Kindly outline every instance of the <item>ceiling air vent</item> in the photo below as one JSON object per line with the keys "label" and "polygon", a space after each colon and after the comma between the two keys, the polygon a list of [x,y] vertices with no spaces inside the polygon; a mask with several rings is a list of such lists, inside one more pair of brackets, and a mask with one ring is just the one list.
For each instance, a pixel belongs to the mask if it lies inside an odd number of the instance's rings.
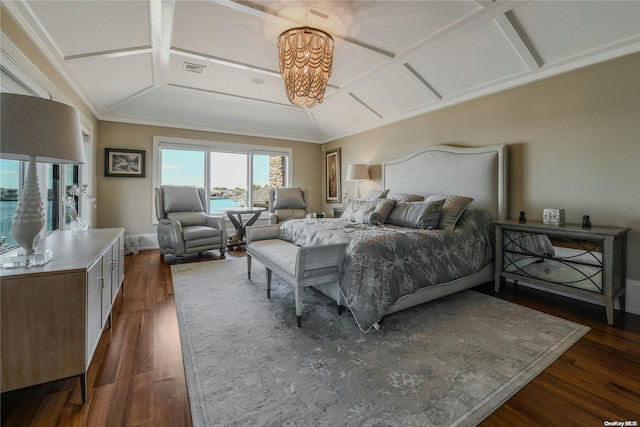
{"label": "ceiling air vent", "polygon": [[203,74],[206,67],[196,64],[184,62],[183,70],[189,72],[199,74]]}

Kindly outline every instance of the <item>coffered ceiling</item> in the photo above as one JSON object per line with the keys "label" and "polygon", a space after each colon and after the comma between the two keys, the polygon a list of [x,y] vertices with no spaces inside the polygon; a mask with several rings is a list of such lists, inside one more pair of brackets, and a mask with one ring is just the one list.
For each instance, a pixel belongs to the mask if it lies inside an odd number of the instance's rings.
{"label": "coffered ceiling", "polygon": [[[2,1],[9,12],[58,68],[100,120],[150,124],[323,143],[335,139],[640,50],[640,1],[298,1],[57,1]],[[320,28],[332,34],[335,40],[334,68],[323,103],[308,109],[289,104],[278,69],[276,37],[284,30],[304,25]]]}

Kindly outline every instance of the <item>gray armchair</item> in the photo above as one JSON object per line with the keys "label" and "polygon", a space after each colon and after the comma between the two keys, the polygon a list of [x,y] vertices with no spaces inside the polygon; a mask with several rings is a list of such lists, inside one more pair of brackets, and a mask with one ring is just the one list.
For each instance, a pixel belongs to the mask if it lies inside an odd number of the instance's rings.
{"label": "gray armchair", "polygon": [[218,249],[223,258],[227,243],[227,233],[224,218],[206,214],[207,196],[203,188],[192,186],[164,185],[155,189],[155,199],[156,215],[158,220],[157,233],[160,251],[162,255],[175,255],[178,263],[182,262],[184,254],[199,253],[209,250]]}
{"label": "gray armchair", "polygon": [[308,194],[308,190],[304,190],[300,188],[274,188],[269,191],[269,224],[274,225],[292,219],[297,219],[304,218],[307,213],[308,203],[309,198]]}

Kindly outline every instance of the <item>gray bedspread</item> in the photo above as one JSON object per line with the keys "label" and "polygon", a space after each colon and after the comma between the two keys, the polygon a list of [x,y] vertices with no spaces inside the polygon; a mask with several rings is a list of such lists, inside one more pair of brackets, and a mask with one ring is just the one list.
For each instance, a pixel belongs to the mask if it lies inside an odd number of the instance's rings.
{"label": "gray bedspread", "polygon": [[467,208],[454,230],[418,230],[389,225],[375,226],[351,223],[344,219],[293,220],[281,224],[281,238],[300,246],[304,246],[342,242],[348,242],[345,272],[340,282],[340,287],[346,304],[353,314],[360,328],[364,331],[371,329],[392,305],[402,297],[413,293],[422,288],[448,282],[477,272],[494,260],[494,229],[489,215],[483,211]]}

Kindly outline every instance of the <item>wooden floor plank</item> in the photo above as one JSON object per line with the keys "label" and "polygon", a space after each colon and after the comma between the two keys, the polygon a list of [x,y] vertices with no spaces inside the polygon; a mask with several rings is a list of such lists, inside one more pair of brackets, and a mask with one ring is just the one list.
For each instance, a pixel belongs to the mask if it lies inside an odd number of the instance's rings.
{"label": "wooden floor plank", "polygon": [[[103,333],[89,371],[89,400],[81,405],[79,379],[67,379],[5,393],[1,397],[1,424],[8,427],[49,425],[72,426],[191,426],[191,417],[182,357],[170,269],[171,257],[166,263],[157,251],[144,251],[139,254],[125,257],[125,292],[119,295],[114,306],[113,325]],[[493,283],[475,288],[484,293],[589,326],[592,330],[548,368],[481,423],[482,426],[594,425],[601,426],[605,420],[637,420],[640,414],[640,316],[616,312],[616,327],[606,325],[603,307],[553,295],[521,286],[505,285],[498,295],[493,290]],[[207,252],[201,258],[196,255],[186,257],[185,262],[225,262],[214,252]],[[243,249],[228,252],[228,258],[246,256]]]}

